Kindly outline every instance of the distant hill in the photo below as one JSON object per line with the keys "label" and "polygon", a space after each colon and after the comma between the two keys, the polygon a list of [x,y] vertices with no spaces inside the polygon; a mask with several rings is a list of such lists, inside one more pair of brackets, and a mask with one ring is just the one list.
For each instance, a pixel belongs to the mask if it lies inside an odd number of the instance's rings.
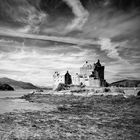
{"label": "distant hill", "polygon": [[15,89],[37,89],[39,88],[31,83],[26,82],[18,81],[8,78],[4,77],[5,78],[0,78],[0,84],[7,84],[11,86]]}
{"label": "distant hill", "polygon": [[111,86],[124,87],[140,87],[140,80],[130,80],[127,79],[123,80],[111,83],[112,84],[108,84]]}

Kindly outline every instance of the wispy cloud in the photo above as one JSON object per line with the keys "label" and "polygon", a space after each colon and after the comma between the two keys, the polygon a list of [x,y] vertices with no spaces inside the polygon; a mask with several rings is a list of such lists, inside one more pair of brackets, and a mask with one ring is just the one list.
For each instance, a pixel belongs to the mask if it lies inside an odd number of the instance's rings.
{"label": "wispy cloud", "polygon": [[101,38],[99,42],[99,43],[101,46],[101,50],[103,51],[107,51],[107,53],[108,57],[113,58],[118,60],[122,60],[122,57],[120,57],[118,50],[120,48],[124,45],[126,45],[127,41],[125,41],[117,43],[111,42],[111,39],[107,38]]}
{"label": "wispy cloud", "polygon": [[81,30],[84,25],[88,19],[88,15],[89,15],[88,11],[84,8],[80,1],[81,0],[62,0],[64,1],[71,7],[73,12],[75,16],[76,17],[72,20],[72,24],[71,22],[68,26],[67,24],[66,31],[68,32],[74,30]]}
{"label": "wispy cloud", "polygon": [[123,61],[119,61],[114,63],[110,63],[106,65],[106,69],[105,73],[107,78],[108,78],[110,82],[117,81],[115,80],[129,79],[131,76],[131,80],[132,78],[135,79],[139,79],[140,75],[139,71],[140,69],[140,65],[135,63],[135,64],[128,63]]}
{"label": "wispy cloud", "polygon": [[70,37],[63,37],[53,36],[41,35],[31,34],[27,33],[29,34],[19,32],[20,30],[19,31],[17,30],[16,32],[10,29],[2,28],[0,28],[0,35],[3,36],[15,37],[24,38],[32,39],[41,40],[60,42],[65,43],[72,44],[76,44],[81,45],[90,44],[94,45],[98,43],[98,41],[94,39],[86,39],[80,38],[82,39]]}

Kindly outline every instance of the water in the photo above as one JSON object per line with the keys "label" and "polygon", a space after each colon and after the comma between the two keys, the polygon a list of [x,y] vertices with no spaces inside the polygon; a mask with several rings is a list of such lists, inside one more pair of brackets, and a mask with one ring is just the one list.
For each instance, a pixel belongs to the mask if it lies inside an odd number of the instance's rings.
{"label": "water", "polygon": [[14,91],[0,91],[0,99],[7,98],[15,98],[20,97],[26,94],[31,93],[32,90],[16,90]]}
{"label": "water", "polygon": [[31,90],[19,90],[15,91],[0,91],[0,114],[8,112],[20,111],[31,110],[31,111],[34,110],[41,110],[45,109],[46,110],[51,108],[48,104],[46,107],[46,104],[40,103],[33,103],[29,102],[24,99],[18,99],[18,97],[20,97],[31,92]]}

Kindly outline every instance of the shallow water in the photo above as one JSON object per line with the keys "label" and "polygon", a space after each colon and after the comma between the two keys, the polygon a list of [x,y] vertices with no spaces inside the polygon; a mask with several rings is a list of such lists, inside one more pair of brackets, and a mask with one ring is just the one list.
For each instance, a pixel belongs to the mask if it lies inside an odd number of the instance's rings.
{"label": "shallow water", "polygon": [[20,97],[31,92],[33,90],[16,90],[14,91],[0,91],[0,98],[13,98]]}
{"label": "shallow water", "polygon": [[49,110],[53,108],[52,106],[41,103],[35,103],[29,102],[24,99],[18,99],[18,97],[20,97],[31,92],[31,90],[20,90],[16,91],[0,91],[0,114],[8,112],[20,111],[31,110],[29,111],[36,110]]}

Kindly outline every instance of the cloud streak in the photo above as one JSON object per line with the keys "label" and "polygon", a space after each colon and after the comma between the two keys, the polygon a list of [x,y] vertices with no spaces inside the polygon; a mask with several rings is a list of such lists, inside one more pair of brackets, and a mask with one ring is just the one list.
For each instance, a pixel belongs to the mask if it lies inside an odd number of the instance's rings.
{"label": "cloud streak", "polygon": [[39,35],[22,33],[17,31],[17,32],[14,31],[9,29],[8,31],[8,29],[0,28],[0,35],[3,36],[15,37],[19,38],[23,38],[32,39],[41,40],[52,41],[65,43],[72,44],[76,44],[81,45],[90,44],[94,45],[98,43],[99,42],[95,39],[96,40],[90,39],[82,39],[81,37],[81,39],[69,37],[61,37],[55,36]]}
{"label": "cloud streak", "polygon": [[72,21],[72,23],[68,24],[70,25],[67,25],[66,29],[68,32],[74,30],[81,30],[84,25],[88,19],[88,15],[89,15],[88,11],[84,8],[80,1],[81,0],[62,0],[64,1],[71,7],[73,12],[75,16],[75,17]]}
{"label": "cloud streak", "polygon": [[120,55],[118,51],[118,48],[120,48],[124,45],[126,45],[127,41],[117,43],[111,42],[111,39],[107,38],[102,38],[99,40],[99,44],[101,45],[101,50],[103,51],[107,51],[107,53],[108,57],[119,60],[123,60],[121,56],[120,58]]}

